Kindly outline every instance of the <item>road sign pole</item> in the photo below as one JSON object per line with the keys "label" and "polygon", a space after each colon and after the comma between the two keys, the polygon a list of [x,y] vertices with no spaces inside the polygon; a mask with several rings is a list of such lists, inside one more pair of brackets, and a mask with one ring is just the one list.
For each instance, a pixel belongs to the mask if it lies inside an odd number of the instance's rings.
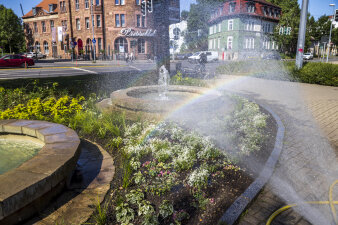
{"label": "road sign pole", "polygon": [[305,40],[306,28],[308,9],[308,1],[310,0],[303,0],[302,3],[301,16],[300,20],[300,24],[299,31],[297,48],[296,61],[296,67],[299,69],[301,69],[303,65],[303,56],[305,45]]}
{"label": "road sign pole", "polygon": [[[91,8],[92,24],[92,28],[93,40],[95,40],[94,29],[94,22],[93,7],[93,0],[91,0]],[[95,64],[96,60],[96,51],[95,44],[93,41],[93,61]]]}

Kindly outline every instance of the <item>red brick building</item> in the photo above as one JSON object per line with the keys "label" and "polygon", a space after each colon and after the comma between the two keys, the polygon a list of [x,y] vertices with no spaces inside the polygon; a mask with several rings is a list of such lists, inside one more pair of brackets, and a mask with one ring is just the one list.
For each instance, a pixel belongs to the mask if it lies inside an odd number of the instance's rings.
{"label": "red brick building", "polygon": [[[141,0],[44,0],[23,16],[28,50],[41,52],[47,55],[47,57],[55,57],[70,58],[69,52],[72,46],[72,42],[76,42],[75,53],[81,55],[88,55],[93,53],[93,47],[95,46],[97,56],[104,55],[118,57],[124,57],[125,54],[133,54],[137,59],[142,59],[154,56],[158,36],[155,28],[152,14],[148,13],[144,18],[141,13]],[[179,0],[170,0],[170,14],[173,15],[170,19],[174,21],[179,13]],[[93,35],[92,28],[94,23],[94,37],[96,41],[95,45],[92,44]],[[91,1],[93,1],[93,7],[91,7]]]}

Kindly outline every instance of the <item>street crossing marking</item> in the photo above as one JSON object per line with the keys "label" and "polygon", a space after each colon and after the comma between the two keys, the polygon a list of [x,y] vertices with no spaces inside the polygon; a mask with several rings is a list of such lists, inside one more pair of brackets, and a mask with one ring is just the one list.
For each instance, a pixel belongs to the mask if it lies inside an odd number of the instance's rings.
{"label": "street crossing marking", "polygon": [[96,72],[92,71],[81,68],[75,67],[71,67],[76,70],[80,70],[86,72],[94,74],[99,74]]}
{"label": "street crossing marking", "polygon": [[143,71],[142,70],[134,66],[128,66],[139,71]]}

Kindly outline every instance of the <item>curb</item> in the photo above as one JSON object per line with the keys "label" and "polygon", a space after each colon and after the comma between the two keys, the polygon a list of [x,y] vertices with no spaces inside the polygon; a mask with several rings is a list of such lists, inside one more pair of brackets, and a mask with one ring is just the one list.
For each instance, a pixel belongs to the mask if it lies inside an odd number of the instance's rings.
{"label": "curb", "polygon": [[260,104],[257,104],[261,107],[268,111],[273,117],[277,124],[278,129],[277,130],[276,139],[273,151],[266,162],[264,167],[259,176],[234,202],[227,210],[219,221],[219,223],[225,223],[228,225],[232,225],[238,220],[240,216],[251,202],[253,201],[260,191],[265,185],[270,178],[274,170],[276,164],[278,160],[283,147],[283,143],[285,128],[281,120],[277,114],[268,107]]}

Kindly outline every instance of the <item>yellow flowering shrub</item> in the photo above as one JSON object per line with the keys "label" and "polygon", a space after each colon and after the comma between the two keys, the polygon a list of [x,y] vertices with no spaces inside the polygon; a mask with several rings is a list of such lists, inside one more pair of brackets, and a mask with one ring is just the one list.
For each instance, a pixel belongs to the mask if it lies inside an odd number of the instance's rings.
{"label": "yellow flowering shrub", "polygon": [[71,117],[82,110],[81,102],[85,100],[85,97],[72,98],[68,96],[64,96],[58,99],[54,98],[49,98],[45,100],[41,100],[40,98],[31,99],[25,104],[18,104],[13,108],[9,108],[3,111],[0,111],[0,119],[22,119],[43,120],[52,121],[57,123],[68,124]]}

